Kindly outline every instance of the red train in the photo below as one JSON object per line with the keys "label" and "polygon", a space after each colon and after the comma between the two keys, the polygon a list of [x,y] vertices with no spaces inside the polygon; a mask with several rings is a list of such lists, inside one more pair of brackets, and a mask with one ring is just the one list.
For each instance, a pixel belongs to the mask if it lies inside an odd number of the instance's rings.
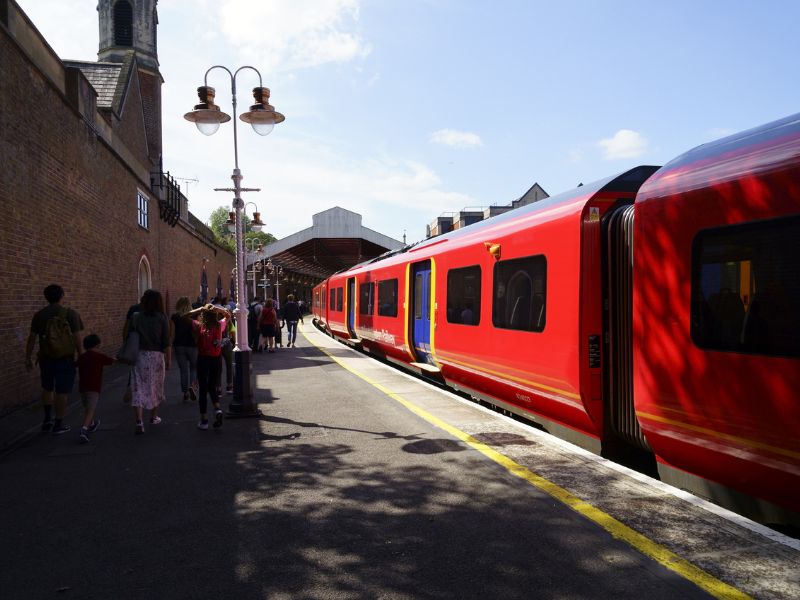
{"label": "red train", "polygon": [[800,523],[800,114],[690,150],[661,168],[642,166],[387,255],[334,275],[314,289],[313,310],[317,320],[331,335],[539,424],[552,433],[606,456],[627,447],[654,458],[661,478],[765,522]]}

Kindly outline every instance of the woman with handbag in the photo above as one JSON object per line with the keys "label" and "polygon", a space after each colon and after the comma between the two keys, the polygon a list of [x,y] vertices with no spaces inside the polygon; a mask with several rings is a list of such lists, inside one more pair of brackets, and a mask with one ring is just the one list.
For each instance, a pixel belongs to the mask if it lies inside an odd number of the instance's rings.
{"label": "woman with handbag", "polygon": [[150,289],[143,294],[140,306],[141,310],[132,317],[130,330],[139,336],[139,350],[132,376],[132,398],[131,403],[134,409],[136,421],[135,434],[144,434],[143,414],[145,410],[151,410],[150,423],[155,426],[161,423],[161,419],[158,415],[158,408],[165,399],[164,387],[165,371],[171,367],[171,351],[168,319],[165,314],[162,295],[158,291]]}

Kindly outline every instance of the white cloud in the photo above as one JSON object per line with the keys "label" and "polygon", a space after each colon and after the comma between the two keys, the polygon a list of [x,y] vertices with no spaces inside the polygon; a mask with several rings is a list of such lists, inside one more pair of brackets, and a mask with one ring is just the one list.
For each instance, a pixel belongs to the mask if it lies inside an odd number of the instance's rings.
{"label": "white cloud", "polygon": [[647,151],[648,145],[647,139],[641,134],[635,131],[624,129],[620,129],[613,137],[600,140],[597,145],[604,149],[604,158],[609,160],[639,157]]}
{"label": "white cloud", "polygon": [[359,8],[360,0],[272,0],[268,2],[254,2],[250,0],[225,0],[220,4],[219,11],[222,31],[232,45],[238,48],[241,57],[247,57],[247,61],[262,65],[269,71],[312,67],[328,63],[341,63],[364,57],[370,53],[371,47],[358,32]]}
{"label": "white cloud", "polygon": [[[479,199],[450,190],[435,171],[423,163],[387,155],[353,157],[342,152],[341,143],[321,138],[301,139],[278,135],[266,140],[249,134],[244,129],[239,141],[240,165],[244,177],[243,186],[261,188],[261,192],[247,193],[244,198],[257,204],[267,225],[266,230],[280,238],[311,226],[311,215],[336,205],[363,215],[363,226],[400,240],[406,228],[410,242],[423,238],[425,225],[443,212],[457,210],[461,207],[484,204]],[[169,129],[171,168],[177,175],[200,178],[199,184],[192,184],[189,195],[191,211],[203,221],[218,206],[231,204],[229,194],[214,192],[212,188],[230,186],[231,158],[230,133],[205,138],[190,127]]]}
{"label": "white cloud", "polygon": [[482,140],[477,134],[449,129],[442,129],[431,133],[430,142],[443,145],[459,148],[469,148],[482,146]]}

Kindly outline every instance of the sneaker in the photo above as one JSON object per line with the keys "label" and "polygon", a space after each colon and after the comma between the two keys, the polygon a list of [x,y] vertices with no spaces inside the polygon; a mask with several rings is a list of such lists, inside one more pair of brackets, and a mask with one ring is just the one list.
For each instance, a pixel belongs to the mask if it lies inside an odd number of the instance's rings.
{"label": "sneaker", "polygon": [[188,392],[190,400],[192,401],[196,401],[197,399],[197,394],[198,392],[197,388],[197,384],[192,384],[189,388]]}
{"label": "sneaker", "polygon": [[79,435],[79,443],[84,444],[89,443],[90,441],[89,433],[88,429],[82,427],[80,432]]}
{"label": "sneaker", "polygon": [[96,432],[99,427],[100,423],[100,419],[96,418],[90,425],[87,429],[88,433],[92,433]]}
{"label": "sneaker", "polygon": [[137,422],[135,429],[135,435],[140,435],[145,433],[144,426],[142,422]]}
{"label": "sneaker", "polygon": [[215,418],[213,426],[214,428],[218,428],[222,426],[223,420],[223,413],[221,409],[216,409],[215,414]]}
{"label": "sneaker", "polygon": [[60,435],[69,432],[71,429],[70,425],[60,424],[57,426],[53,426],[52,433],[52,435]]}
{"label": "sneaker", "polygon": [[197,428],[201,430],[208,430],[209,426],[207,420],[202,420],[197,424]]}
{"label": "sneaker", "polygon": [[44,433],[51,432],[54,424],[52,420],[46,420],[42,423],[41,430]]}
{"label": "sneaker", "polygon": [[157,425],[161,424],[162,420],[159,416],[153,416],[155,417],[151,417],[150,422],[153,425]]}
{"label": "sneaker", "polygon": [[227,386],[226,393],[229,394],[233,394],[234,392],[233,386],[232,385],[228,387]]}

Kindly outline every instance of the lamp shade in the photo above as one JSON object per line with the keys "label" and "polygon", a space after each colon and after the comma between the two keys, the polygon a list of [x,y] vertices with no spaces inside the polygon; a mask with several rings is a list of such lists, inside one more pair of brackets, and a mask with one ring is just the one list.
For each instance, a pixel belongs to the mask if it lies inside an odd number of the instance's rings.
{"label": "lamp shade", "polygon": [[241,120],[250,124],[256,133],[260,135],[265,136],[269,134],[277,123],[284,122],[285,116],[278,112],[268,103],[270,92],[268,88],[262,87],[255,87],[253,91],[254,98],[256,103],[250,107],[250,110],[240,115]]}
{"label": "lamp shade", "polygon": [[230,121],[231,117],[227,114],[221,111],[219,107],[214,104],[215,91],[214,88],[207,86],[202,86],[197,89],[200,103],[194,106],[194,110],[185,114],[184,118],[190,122],[194,122],[200,132],[206,135],[211,135],[217,131],[220,124]]}
{"label": "lamp shade", "polygon": [[261,221],[259,212],[253,212],[253,218],[250,223],[250,228],[255,232],[260,232],[264,226],[264,223]]}

